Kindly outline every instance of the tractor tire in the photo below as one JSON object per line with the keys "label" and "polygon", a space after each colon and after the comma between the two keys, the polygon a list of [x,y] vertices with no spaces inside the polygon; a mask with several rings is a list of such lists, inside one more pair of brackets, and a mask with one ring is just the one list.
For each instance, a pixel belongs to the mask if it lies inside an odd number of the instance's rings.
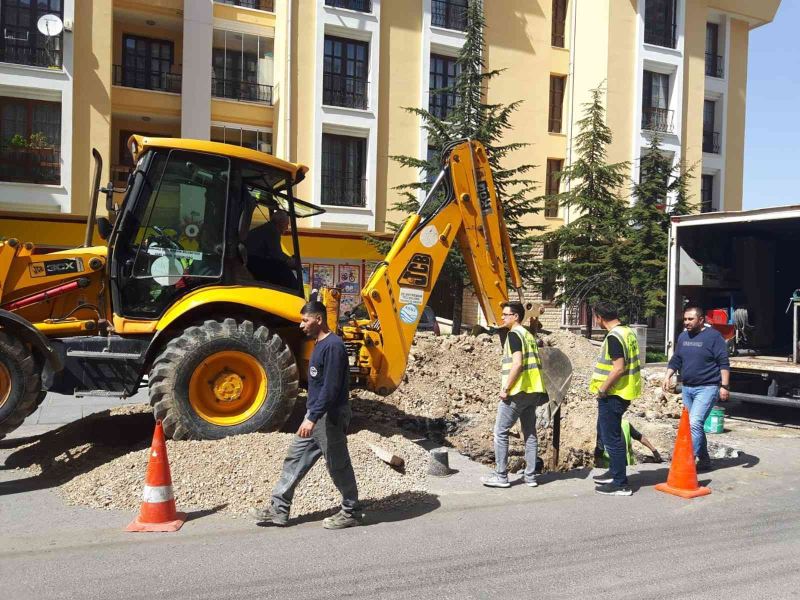
{"label": "tractor tire", "polygon": [[27,347],[0,329],[0,439],[18,427],[28,416],[34,412],[44,398],[47,393],[41,390],[41,378],[37,371],[37,367],[35,357]]}
{"label": "tractor tire", "polygon": [[280,337],[262,325],[256,329],[251,321],[229,318],[222,321],[207,320],[201,325],[189,327],[184,333],[170,341],[155,361],[149,375],[150,402],[156,419],[162,421],[165,434],[173,439],[219,439],[229,436],[281,428],[291,412],[298,393],[298,370],[293,354]]}

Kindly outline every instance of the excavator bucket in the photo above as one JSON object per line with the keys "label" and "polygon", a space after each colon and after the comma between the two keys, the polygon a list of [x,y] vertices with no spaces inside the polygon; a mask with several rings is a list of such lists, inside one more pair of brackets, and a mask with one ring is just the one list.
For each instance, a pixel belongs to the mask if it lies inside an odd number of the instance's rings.
{"label": "excavator bucket", "polygon": [[573,371],[571,361],[560,349],[552,347],[541,347],[539,351],[542,367],[542,375],[549,398],[547,409],[544,416],[545,426],[549,425],[558,409],[564,400],[572,380]]}

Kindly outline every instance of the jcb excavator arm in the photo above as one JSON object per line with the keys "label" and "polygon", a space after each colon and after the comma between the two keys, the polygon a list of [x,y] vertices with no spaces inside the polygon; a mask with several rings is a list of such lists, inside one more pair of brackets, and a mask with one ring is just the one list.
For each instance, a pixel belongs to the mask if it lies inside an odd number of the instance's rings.
{"label": "jcb excavator arm", "polygon": [[[497,198],[492,175],[485,149],[478,141],[463,141],[454,146],[431,191],[417,214],[410,216],[401,229],[384,261],[375,269],[362,291],[362,297],[370,319],[342,329],[345,341],[356,346],[357,358],[354,368],[362,385],[381,395],[389,394],[399,385],[406,369],[408,353],[421,315],[453,243],[457,241],[467,265],[476,294],[486,317],[494,325],[500,325],[502,303],[508,300],[507,276],[519,293],[521,281],[503,218],[502,208]],[[445,197],[432,214],[423,218],[427,204],[441,198]]]}

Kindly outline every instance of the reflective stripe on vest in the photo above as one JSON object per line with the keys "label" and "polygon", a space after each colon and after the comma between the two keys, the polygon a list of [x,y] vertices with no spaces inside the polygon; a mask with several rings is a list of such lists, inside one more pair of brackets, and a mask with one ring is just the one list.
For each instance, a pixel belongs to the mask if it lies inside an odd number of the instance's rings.
{"label": "reflective stripe on vest", "polygon": [[[520,325],[516,325],[509,331],[518,335],[522,342],[522,370],[508,393],[512,395],[523,392],[530,393],[545,391],[540,370],[540,362],[536,338],[526,329]],[[508,378],[513,360],[513,355],[511,351],[508,336],[504,345],[501,372],[501,389],[508,389]]]}
{"label": "reflective stripe on vest", "polygon": [[598,392],[602,383],[606,381],[613,366],[613,362],[608,351],[608,338],[613,335],[622,344],[625,369],[622,376],[607,390],[607,394],[616,396],[629,401],[640,396],[642,387],[640,371],[639,348],[635,332],[627,326],[618,325],[609,332],[604,341],[590,381],[590,392],[594,394]]}

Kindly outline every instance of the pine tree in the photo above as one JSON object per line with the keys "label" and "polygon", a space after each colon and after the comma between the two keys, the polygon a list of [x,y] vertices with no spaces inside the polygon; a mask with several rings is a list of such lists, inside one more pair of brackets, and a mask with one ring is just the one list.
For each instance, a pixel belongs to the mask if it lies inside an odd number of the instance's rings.
{"label": "pine tree", "polygon": [[[528,177],[535,166],[527,164],[510,167],[506,165],[509,155],[527,146],[523,143],[503,143],[503,136],[511,127],[511,117],[520,106],[521,100],[504,105],[486,103],[486,94],[491,80],[501,74],[501,70],[486,71],[483,55],[485,46],[484,35],[485,22],[481,0],[469,0],[466,17],[465,42],[457,57],[457,74],[453,86],[431,91],[431,93],[451,94],[456,100],[445,118],[440,118],[423,108],[405,108],[411,113],[418,115],[428,136],[429,155],[427,161],[411,156],[390,156],[393,160],[424,175],[424,179],[397,186],[402,198],[391,206],[393,210],[404,213],[416,212],[419,208],[418,196],[429,193],[434,178],[442,168],[442,159],[446,147],[454,141],[470,138],[481,142],[486,146],[498,197],[503,207],[507,229],[523,280],[532,278],[535,267],[532,256],[535,229],[523,224],[525,217],[539,211],[533,192],[536,183]],[[460,330],[462,296],[465,283],[469,278],[463,259],[458,248],[453,248],[443,269],[453,283],[454,315],[453,329],[456,334]],[[374,241],[381,252],[386,252],[389,244]],[[389,222],[389,228],[395,232],[403,223]],[[435,210],[437,202],[433,201],[426,208],[426,212]]]}
{"label": "pine tree", "polygon": [[[649,317],[663,314],[665,306],[667,274],[668,232],[671,215],[676,214],[687,214],[691,209],[687,191],[691,170],[681,169],[680,165],[673,167],[672,158],[662,153],[660,136],[655,132],[646,151],[640,158],[640,179],[633,187],[634,201],[627,212],[627,220],[630,226],[627,238],[626,262],[631,284],[641,294],[643,315]],[[669,206],[669,198],[674,195],[677,201]]]}
{"label": "pine tree", "polygon": [[539,237],[542,243],[556,244],[559,250],[557,258],[543,261],[540,272],[543,278],[558,281],[561,290],[555,301],[576,307],[580,303],[592,303],[601,299],[614,302],[623,307],[629,299],[624,273],[625,202],[620,194],[626,182],[625,173],[630,166],[625,162],[607,164],[607,149],[612,141],[612,133],[605,121],[605,109],[602,102],[604,91],[602,84],[591,91],[591,101],[584,104],[584,115],[577,123],[579,132],[575,139],[576,154],[578,158],[557,176],[568,185],[567,191],[542,200],[556,200],[574,216],[568,223]]}

